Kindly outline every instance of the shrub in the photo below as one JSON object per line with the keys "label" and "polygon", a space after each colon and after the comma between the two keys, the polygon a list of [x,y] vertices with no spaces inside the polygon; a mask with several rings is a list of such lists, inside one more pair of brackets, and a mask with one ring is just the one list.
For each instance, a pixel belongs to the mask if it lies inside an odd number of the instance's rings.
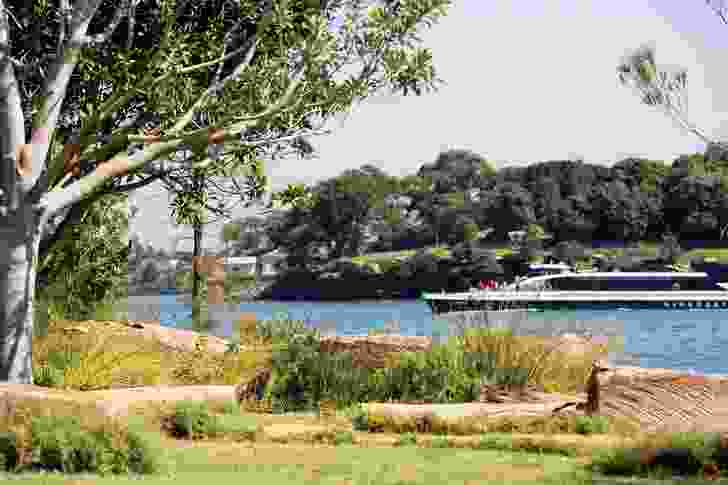
{"label": "shrub", "polygon": [[167,417],[163,427],[173,436],[177,438],[185,438],[198,439],[205,436],[214,435],[220,431],[219,424],[215,416],[210,414],[206,404],[203,402],[181,401],[176,403],[175,409],[171,416]]}
{"label": "shrub", "polygon": [[62,370],[52,366],[45,365],[43,366],[33,368],[33,383],[38,386],[56,388],[62,386],[64,382],[63,379],[64,374]]}
{"label": "shrub", "polygon": [[446,437],[448,436],[436,436],[432,439],[431,446],[434,448],[446,448],[450,447],[450,443],[448,438]]}
{"label": "shrub", "polygon": [[348,431],[338,431],[334,436],[333,440],[335,445],[346,444],[353,443],[354,439],[352,432]]}
{"label": "shrub", "polygon": [[575,421],[575,429],[576,433],[587,435],[587,434],[602,433],[607,433],[609,429],[609,420],[604,416],[576,416]]}
{"label": "shrub", "polygon": [[18,464],[19,459],[17,434],[12,431],[4,431],[0,433],[0,470],[5,471],[13,471]]}
{"label": "shrub", "polygon": [[38,369],[34,374],[34,379],[47,385],[60,385],[77,390],[88,390],[109,389],[121,378],[125,380],[126,376],[119,376],[119,372],[136,365],[146,364],[146,368],[139,377],[142,383],[153,383],[159,378],[159,354],[155,355],[151,346],[134,344],[134,350],[123,351],[119,349],[108,335],[101,337],[95,332],[71,336],[67,335],[64,329],[70,321],[53,322],[47,336],[34,341],[33,364]]}
{"label": "shrub", "polygon": [[354,430],[359,431],[369,431],[368,417],[368,413],[365,407],[361,405],[358,405],[353,408],[351,416],[352,426]]}
{"label": "shrub", "polygon": [[415,433],[411,432],[407,432],[400,435],[397,445],[400,446],[416,445],[417,441],[417,437]]}

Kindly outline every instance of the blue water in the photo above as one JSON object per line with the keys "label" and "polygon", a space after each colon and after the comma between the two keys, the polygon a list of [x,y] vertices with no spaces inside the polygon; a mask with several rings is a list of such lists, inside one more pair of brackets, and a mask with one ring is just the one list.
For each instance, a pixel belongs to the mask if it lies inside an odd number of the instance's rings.
{"label": "blue water", "polygon": [[[616,337],[612,342],[622,341],[610,358],[614,364],[658,368],[670,368],[708,374],[728,374],[728,331],[722,323],[728,314],[725,310],[692,309],[668,310],[580,310],[541,312],[529,312],[527,320],[514,330],[516,334],[555,335],[565,333],[586,333]],[[430,336],[447,335],[447,322],[440,318],[435,318],[427,305],[420,301],[398,300],[393,301],[325,302],[247,302],[219,310],[213,326],[204,330],[209,333],[227,338],[238,332],[235,323],[242,313],[254,314],[258,320],[269,320],[283,317],[304,321],[326,333],[341,335],[366,335],[371,328],[388,329],[397,334]],[[192,306],[181,301],[173,293],[148,298],[158,301],[159,320],[163,325],[180,328],[192,328],[191,318]],[[131,308],[134,302],[131,297],[129,318],[133,319]],[[149,319],[137,315],[136,319]]]}

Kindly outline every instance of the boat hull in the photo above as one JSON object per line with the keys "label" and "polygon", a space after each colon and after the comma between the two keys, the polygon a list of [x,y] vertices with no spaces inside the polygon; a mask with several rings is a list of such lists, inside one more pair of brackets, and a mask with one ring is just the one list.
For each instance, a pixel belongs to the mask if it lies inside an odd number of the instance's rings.
{"label": "boat hull", "polygon": [[423,298],[435,314],[444,314],[452,312],[512,310],[520,309],[539,310],[567,310],[585,309],[589,310],[610,309],[646,309],[679,310],[699,309],[710,310],[728,310],[728,292],[717,291],[703,292],[682,292],[678,291],[664,292],[555,292],[492,292],[449,294],[424,294]]}

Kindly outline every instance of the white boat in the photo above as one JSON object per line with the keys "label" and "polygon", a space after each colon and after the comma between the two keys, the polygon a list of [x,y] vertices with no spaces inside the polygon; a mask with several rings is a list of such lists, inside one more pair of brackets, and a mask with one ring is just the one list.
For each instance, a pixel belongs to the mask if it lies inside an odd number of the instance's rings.
{"label": "white boat", "polygon": [[728,309],[728,285],[720,284],[705,272],[570,272],[531,277],[509,285],[500,291],[483,290],[455,293],[423,293],[422,297],[435,314],[468,311],[531,309],[588,308],[630,308],[691,309],[695,308],[712,309]]}

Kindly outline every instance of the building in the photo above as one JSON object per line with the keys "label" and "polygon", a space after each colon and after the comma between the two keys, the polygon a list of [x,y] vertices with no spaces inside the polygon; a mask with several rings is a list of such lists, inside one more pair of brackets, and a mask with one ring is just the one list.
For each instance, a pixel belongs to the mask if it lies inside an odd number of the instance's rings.
{"label": "building", "polygon": [[257,257],[226,257],[224,261],[225,272],[235,272],[249,274],[255,274],[257,265]]}
{"label": "building", "polygon": [[287,254],[283,253],[279,250],[274,250],[274,251],[258,256],[259,276],[268,277],[274,276],[278,274],[278,264],[286,258]]}

